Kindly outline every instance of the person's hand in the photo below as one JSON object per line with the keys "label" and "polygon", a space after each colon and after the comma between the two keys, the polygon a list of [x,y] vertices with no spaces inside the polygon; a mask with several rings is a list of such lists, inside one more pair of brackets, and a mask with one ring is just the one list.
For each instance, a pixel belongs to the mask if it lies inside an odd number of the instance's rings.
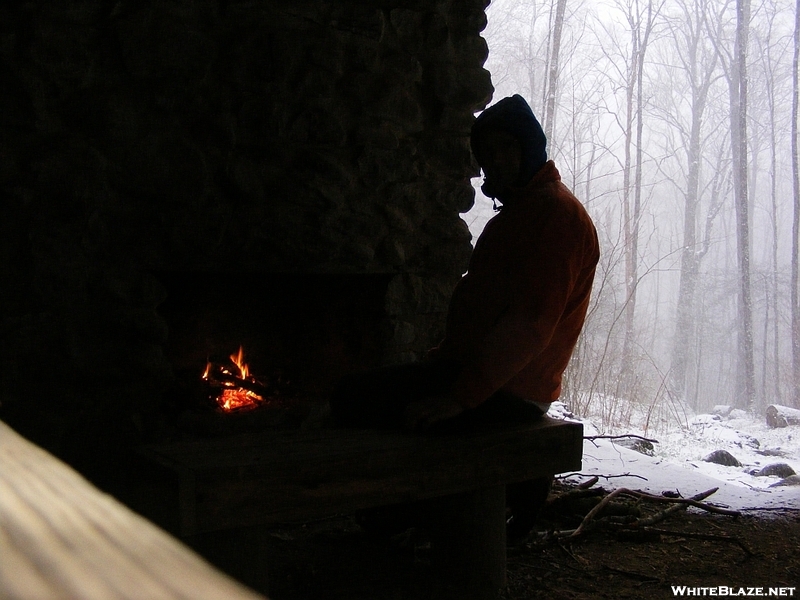
{"label": "person's hand", "polygon": [[425,429],[438,422],[456,417],[464,411],[464,407],[451,398],[446,396],[437,396],[410,403],[406,408],[404,415],[404,419],[406,428],[412,430],[420,430]]}

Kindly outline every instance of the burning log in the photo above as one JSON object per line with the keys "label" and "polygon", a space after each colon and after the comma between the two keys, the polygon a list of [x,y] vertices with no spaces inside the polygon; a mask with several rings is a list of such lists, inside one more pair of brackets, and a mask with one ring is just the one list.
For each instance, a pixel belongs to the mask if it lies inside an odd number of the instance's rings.
{"label": "burning log", "polygon": [[254,378],[245,379],[230,372],[226,366],[214,363],[209,363],[204,378],[210,385],[225,388],[241,388],[251,392],[263,398],[269,395],[269,391],[267,387],[261,384]]}
{"label": "burning log", "polygon": [[[269,392],[267,388],[250,375],[248,366],[244,361],[243,350],[240,346],[238,353],[230,356],[232,366],[208,362],[202,378],[214,387],[222,388],[215,400],[221,409],[227,412],[238,410],[250,410],[268,401]],[[238,374],[233,372],[238,369]]]}

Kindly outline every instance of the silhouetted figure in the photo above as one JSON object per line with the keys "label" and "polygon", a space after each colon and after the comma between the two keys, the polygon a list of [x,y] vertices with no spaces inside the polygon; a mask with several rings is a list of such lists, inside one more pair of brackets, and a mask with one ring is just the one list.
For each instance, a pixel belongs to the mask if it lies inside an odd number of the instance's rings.
{"label": "silhouetted figure", "polygon": [[[514,94],[487,109],[476,119],[471,132],[472,151],[485,176],[482,192],[501,203],[500,213],[490,220],[475,245],[467,273],[458,284],[450,302],[444,339],[422,363],[382,369],[345,378],[334,392],[331,402],[333,416],[341,423],[355,426],[426,428],[432,426],[457,427],[489,421],[540,417],[560,394],[563,375],[585,320],[599,252],[596,230],[584,207],[561,181],[555,162],[547,160],[545,134],[524,98]],[[529,505],[549,489],[549,481],[522,483],[508,488],[509,505]],[[514,514],[519,527],[527,533],[533,517],[518,507]]]}

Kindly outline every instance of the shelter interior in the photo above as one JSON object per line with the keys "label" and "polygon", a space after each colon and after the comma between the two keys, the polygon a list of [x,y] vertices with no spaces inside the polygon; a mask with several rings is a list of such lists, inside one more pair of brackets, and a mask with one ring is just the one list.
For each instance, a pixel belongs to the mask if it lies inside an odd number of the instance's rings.
{"label": "shelter interior", "polygon": [[240,344],[261,373],[289,373],[307,399],[322,400],[337,377],[352,370],[413,360],[439,340],[451,290],[467,266],[471,237],[460,215],[475,199],[470,179],[478,173],[467,140],[474,113],[488,104],[494,88],[483,64],[489,51],[482,36],[487,0],[217,0],[79,1],[5,2],[0,9],[0,173],[3,216],[0,222],[0,418],[111,492],[126,485],[125,454],[136,445],[188,435],[181,428],[182,394],[201,373],[208,356],[234,352]]}

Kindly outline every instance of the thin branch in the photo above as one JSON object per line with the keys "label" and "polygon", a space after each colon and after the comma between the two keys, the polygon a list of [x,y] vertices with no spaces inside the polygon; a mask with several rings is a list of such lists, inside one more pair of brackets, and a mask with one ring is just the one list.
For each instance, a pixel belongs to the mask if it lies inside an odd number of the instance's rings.
{"label": "thin branch", "polygon": [[753,556],[754,554],[739,538],[718,534],[709,534],[690,532],[685,532],[673,531],[649,527],[645,527],[644,531],[661,535],[667,536],[691,538],[704,540],[717,541],[721,541],[738,544],[747,555]]}
{"label": "thin branch", "polygon": [[[571,539],[577,538],[581,535],[591,526],[596,515],[606,508],[610,504],[611,500],[623,494],[626,488],[619,488],[608,495],[591,510],[576,529],[571,531],[567,537]],[[568,532],[560,532],[564,534]]]}
{"label": "thin branch", "polygon": [[[656,503],[677,503],[695,507],[713,513],[736,517],[742,514],[738,511],[726,509],[701,502],[692,498],[671,498],[649,494],[648,493],[620,488],[623,495],[627,495]],[[707,497],[718,491],[719,488],[714,488],[703,493]]]}
{"label": "thin branch", "polygon": [[584,440],[611,439],[633,438],[652,443],[659,443],[659,441],[654,439],[647,438],[639,435],[633,434],[623,434],[621,435],[606,435],[584,436]]}
{"label": "thin branch", "polygon": [[[684,510],[689,507],[687,504],[677,503],[672,504],[672,505],[650,517],[642,519],[638,519],[632,526],[637,527],[645,527],[659,522],[663,520],[668,516],[680,510]],[[701,501],[715,492],[710,490],[691,497],[691,500],[697,501]]]}
{"label": "thin branch", "polygon": [[587,474],[577,473],[569,473],[571,474],[557,476],[556,479],[565,479],[576,476],[583,477],[590,477],[594,479],[599,477],[608,480],[616,478],[631,477],[640,479],[644,481],[649,481],[646,477],[639,475],[628,473],[612,475],[605,475],[591,476]]}
{"label": "thin branch", "polygon": [[740,516],[739,512],[720,508],[701,502],[700,499],[704,499],[716,492],[719,488],[714,488],[688,499],[680,498],[669,498],[661,496],[657,496],[624,488],[619,488],[608,495],[591,510],[575,530],[556,533],[557,537],[572,539],[577,538],[594,525],[594,518],[607,507],[612,500],[620,496],[629,496],[656,503],[672,503],[684,507],[693,506],[714,513],[732,516]]}

